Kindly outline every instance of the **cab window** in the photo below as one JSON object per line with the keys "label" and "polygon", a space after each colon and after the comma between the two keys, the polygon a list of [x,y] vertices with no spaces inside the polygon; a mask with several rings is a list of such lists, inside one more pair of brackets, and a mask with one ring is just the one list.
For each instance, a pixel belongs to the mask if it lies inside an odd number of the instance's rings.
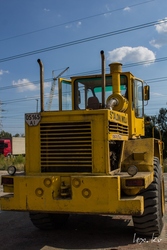
{"label": "cab window", "polygon": [[135,116],[139,118],[144,116],[144,108],[143,93],[143,82],[140,81],[136,79],[134,81],[133,87],[134,86],[133,100],[135,112]]}
{"label": "cab window", "polygon": [[[102,99],[102,78],[100,77],[93,77],[91,78],[84,78],[76,79],[74,83],[75,92],[75,96],[74,100],[75,100],[74,106],[75,104],[75,109],[86,109],[88,105],[89,101],[89,98],[93,98],[98,100],[99,104],[99,108],[101,107]],[[110,76],[106,76],[105,98],[107,101],[108,96],[112,94],[113,93],[112,82],[112,77]],[[120,77],[121,87],[121,93],[123,96],[127,95],[127,90],[128,80],[126,76],[125,75],[121,75]]]}

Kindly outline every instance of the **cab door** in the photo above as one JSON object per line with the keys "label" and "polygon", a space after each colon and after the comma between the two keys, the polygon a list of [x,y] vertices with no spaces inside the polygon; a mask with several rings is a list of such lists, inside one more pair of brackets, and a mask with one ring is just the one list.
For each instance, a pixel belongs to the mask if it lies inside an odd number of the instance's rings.
{"label": "cab door", "polygon": [[142,135],[140,136],[144,135],[144,97],[143,82],[141,80],[135,79],[133,81],[133,101],[134,119],[134,135],[138,136]]}

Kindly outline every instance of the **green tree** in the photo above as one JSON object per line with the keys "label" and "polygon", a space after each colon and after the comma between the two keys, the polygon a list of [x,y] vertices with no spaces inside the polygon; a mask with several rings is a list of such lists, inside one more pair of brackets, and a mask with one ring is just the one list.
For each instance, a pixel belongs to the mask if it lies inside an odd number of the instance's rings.
{"label": "green tree", "polygon": [[159,130],[157,126],[157,117],[155,116],[149,116],[151,117],[145,116],[145,137],[149,138],[152,137],[160,139],[160,135]]}
{"label": "green tree", "polygon": [[13,136],[16,137],[20,137],[20,134],[17,133]]}
{"label": "green tree", "polygon": [[11,138],[12,136],[13,135],[9,133],[4,131],[3,129],[0,133],[0,138]]}
{"label": "green tree", "polygon": [[161,108],[159,111],[159,113],[157,117],[157,124],[161,130],[162,132],[166,132],[167,130],[167,109],[165,108]]}
{"label": "green tree", "polygon": [[[164,157],[167,157],[167,109],[165,108],[161,108],[159,111],[158,115],[153,116],[149,117],[150,119],[150,123],[149,121],[148,126],[146,125],[145,129],[145,133],[146,137],[152,137],[160,139],[164,142]],[[145,117],[145,123],[147,124],[148,117]]]}

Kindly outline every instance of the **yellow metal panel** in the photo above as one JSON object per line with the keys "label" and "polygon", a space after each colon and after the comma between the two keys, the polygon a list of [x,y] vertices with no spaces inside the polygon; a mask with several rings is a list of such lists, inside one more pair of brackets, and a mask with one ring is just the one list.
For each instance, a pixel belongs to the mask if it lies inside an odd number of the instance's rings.
{"label": "yellow metal panel", "polygon": [[3,192],[8,193],[13,193],[14,192],[13,187],[14,186],[8,185],[4,186],[3,187]]}
{"label": "yellow metal panel", "polygon": [[102,173],[106,172],[106,166],[109,166],[108,162],[109,160],[107,152],[109,152],[107,138],[108,133],[107,132],[108,128],[106,120],[106,118],[105,114],[101,115],[93,116],[91,117],[92,123],[92,134],[93,158],[93,172],[98,173]]}
{"label": "yellow metal panel", "polygon": [[39,125],[37,126],[29,127],[26,122],[25,124],[26,138],[25,142],[26,144],[26,160],[25,165],[26,173],[28,174],[29,172],[33,173],[37,173],[40,172],[40,142]]}
{"label": "yellow metal panel", "polygon": [[128,140],[129,135],[128,118],[128,114],[119,112],[111,110],[109,111],[108,112],[109,129],[109,133],[108,138],[110,140]]}
{"label": "yellow metal panel", "polygon": [[[107,120],[109,110],[92,111],[88,111],[84,110],[82,111],[73,111],[51,112],[45,112],[41,114],[41,122],[37,126],[29,127],[26,123],[26,146],[27,150],[26,155],[26,172],[29,173],[41,172],[41,158],[42,150],[40,154],[40,151],[42,139],[39,137],[43,136],[43,141],[45,145],[44,154],[43,158],[45,162],[50,161],[51,163],[50,156],[51,152],[49,150],[49,146],[47,149],[47,143],[49,143],[52,138],[47,136],[47,133],[50,133],[49,126],[54,126],[60,123],[65,125],[67,124],[74,124],[80,122],[84,124],[84,122],[89,122],[91,125],[91,130],[90,135],[92,147],[91,151],[92,157],[92,163],[91,167],[93,172],[102,173],[106,172],[106,167],[109,173],[109,158],[108,151],[109,153],[108,144],[108,118]],[[40,124],[45,127],[43,128],[44,134],[40,135]],[[62,156],[59,156],[59,157],[62,162]],[[54,159],[52,166],[55,162]],[[55,139],[56,144],[56,136]],[[54,147],[58,147],[58,145]],[[53,153],[51,156],[53,157]]]}
{"label": "yellow metal panel", "polygon": [[145,138],[143,139],[138,139],[126,141],[125,142],[123,155],[122,162],[121,170],[123,171],[127,171],[127,169],[130,165],[134,165],[137,166],[139,171],[151,171],[152,173],[153,169],[153,165],[154,151],[154,139],[152,138]]}
{"label": "yellow metal panel", "polygon": [[133,197],[125,198],[121,197],[120,184],[120,176],[113,177],[109,176],[75,176],[71,177],[71,196],[65,199],[60,197],[59,193],[61,183],[60,176],[40,176],[26,177],[16,176],[14,183],[14,197],[1,197],[1,210],[15,210],[42,211],[59,212],[92,213],[117,214],[143,214],[143,197]]}
{"label": "yellow metal panel", "polygon": [[133,159],[136,160],[146,160],[146,152],[142,152],[142,153],[135,152],[134,154],[133,152]]}

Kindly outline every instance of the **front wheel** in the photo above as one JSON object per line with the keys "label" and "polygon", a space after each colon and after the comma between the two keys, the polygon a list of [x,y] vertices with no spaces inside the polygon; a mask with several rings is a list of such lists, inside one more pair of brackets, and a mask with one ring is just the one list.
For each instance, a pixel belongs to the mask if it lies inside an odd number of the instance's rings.
{"label": "front wheel", "polygon": [[31,212],[29,215],[32,222],[34,226],[40,229],[45,230],[49,230],[61,228],[67,221],[69,216],[69,214],[61,214],[45,213],[41,213]]}
{"label": "front wheel", "polygon": [[164,185],[162,177],[162,172],[161,167],[159,163],[159,160],[156,156],[154,159],[154,181],[150,184],[148,188],[141,193],[143,195],[144,199],[144,213],[140,216],[133,216],[133,220],[134,226],[136,233],[141,234],[139,235],[154,236],[159,236],[162,230],[163,224],[163,207],[164,201],[163,203],[164,190],[163,185]]}

